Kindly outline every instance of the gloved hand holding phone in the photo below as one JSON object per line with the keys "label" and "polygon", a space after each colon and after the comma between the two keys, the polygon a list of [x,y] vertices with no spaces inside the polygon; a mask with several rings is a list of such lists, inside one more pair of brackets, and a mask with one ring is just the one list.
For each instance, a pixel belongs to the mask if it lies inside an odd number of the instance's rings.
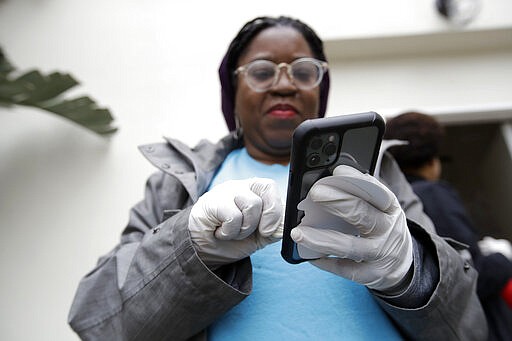
{"label": "gloved hand holding phone", "polygon": [[280,239],[277,233],[282,226],[284,210],[276,183],[272,179],[258,178],[252,178],[244,180],[231,180],[213,187],[210,191],[202,195],[192,208],[189,218],[189,229],[193,243],[201,259],[211,268],[234,262],[249,256],[257,250]]}
{"label": "gloved hand holding phone", "polygon": [[334,230],[300,224],[291,231],[291,237],[297,244],[329,256],[310,261],[317,267],[362,284],[372,289],[386,292],[401,283],[410,269],[413,260],[412,239],[408,229],[405,214],[394,194],[384,185],[369,174],[364,174],[349,166],[342,165],[335,168],[333,175],[321,179],[313,185],[308,194],[309,199],[328,213],[335,215],[355,226],[360,234],[356,235]]}

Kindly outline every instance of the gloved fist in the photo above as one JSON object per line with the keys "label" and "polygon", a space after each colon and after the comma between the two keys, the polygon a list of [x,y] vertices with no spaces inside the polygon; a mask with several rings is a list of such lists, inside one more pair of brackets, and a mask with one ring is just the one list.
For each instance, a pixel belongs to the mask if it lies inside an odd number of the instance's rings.
{"label": "gloved fist", "polygon": [[200,257],[208,266],[213,267],[234,262],[250,255],[257,250],[280,239],[282,234],[283,207],[277,186],[273,180],[261,178],[252,178],[244,180],[231,180],[213,187],[210,191],[202,195],[192,208],[189,218],[188,226],[194,246]]}
{"label": "gloved fist", "polygon": [[[328,228],[315,226],[314,221],[303,219],[301,223],[291,231],[291,237],[297,243],[307,248],[332,257],[323,257],[310,262],[322,269],[362,284],[372,289],[383,291],[393,288],[404,279],[412,264],[412,239],[407,226],[406,217],[395,196],[390,190],[369,174],[364,174],[349,166],[341,165],[334,170],[333,176],[325,177],[314,184],[308,193],[308,197],[314,204],[309,209],[320,210],[340,218],[354,226],[357,235],[338,230],[334,227]],[[308,216],[308,208],[305,208],[305,218]],[[308,225],[304,225],[303,221],[308,221]]]}

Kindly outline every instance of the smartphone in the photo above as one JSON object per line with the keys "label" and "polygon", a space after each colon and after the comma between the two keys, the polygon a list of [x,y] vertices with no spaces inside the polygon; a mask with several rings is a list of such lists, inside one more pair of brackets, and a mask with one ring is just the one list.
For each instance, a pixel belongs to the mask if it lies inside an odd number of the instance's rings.
{"label": "smartphone", "polygon": [[[351,114],[306,120],[295,129],[292,139],[290,166],[285,213],[281,254],[287,262],[294,264],[323,256],[311,250],[296,244],[291,238],[290,231],[302,221],[304,213],[298,206],[306,197],[312,185],[321,178],[332,175],[334,169],[340,165],[349,165],[365,173],[373,174],[378,157],[381,143],[385,128],[385,123],[382,117],[374,112],[365,112],[363,113]],[[332,224],[344,231],[356,230],[350,224],[343,222],[345,224]]]}

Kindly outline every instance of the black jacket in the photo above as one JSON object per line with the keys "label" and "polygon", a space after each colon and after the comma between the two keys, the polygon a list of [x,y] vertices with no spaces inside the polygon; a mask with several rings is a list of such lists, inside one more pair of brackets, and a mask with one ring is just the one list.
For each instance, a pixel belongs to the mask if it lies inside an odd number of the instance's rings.
{"label": "black jacket", "polygon": [[485,256],[481,253],[477,243],[479,239],[479,235],[465,208],[456,190],[445,181],[432,182],[416,176],[407,176],[407,180],[411,183],[413,189],[423,202],[425,212],[432,220],[439,235],[445,237],[449,237],[468,245],[475,267],[479,273],[477,284],[477,292],[488,320],[490,340],[512,340],[512,311],[501,297],[501,291],[505,285],[512,277],[512,263],[504,255],[497,253]]}

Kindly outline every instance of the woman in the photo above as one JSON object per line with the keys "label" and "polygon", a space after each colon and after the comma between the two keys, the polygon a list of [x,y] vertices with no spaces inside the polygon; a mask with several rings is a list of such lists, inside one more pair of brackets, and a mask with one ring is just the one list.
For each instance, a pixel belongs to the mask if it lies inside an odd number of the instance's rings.
{"label": "woman", "polygon": [[[486,335],[486,323],[474,291],[475,272],[439,237],[406,220],[397,198],[380,182],[349,167],[338,168],[331,179],[336,185],[322,184],[310,190],[313,200],[344,219],[361,220],[357,225],[362,231],[360,240],[370,246],[351,250],[339,247],[348,238],[340,233],[325,240],[316,226],[298,226],[293,233],[294,240],[312,249],[324,251],[331,240],[337,241],[330,252],[334,256],[296,265],[285,263],[279,256],[279,227],[282,217],[282,200],[287,178],[291,136],[295,127],[305,119],[324,116],[329,82],[322,42],[310,28],[300,21],[284,17],[275,18],[261,17],[248,22],[233,40],[220,68],[225,120],[232,133],[215,145],[203,141],[192,150],[176,140],[140,147],[146,157],[161,170],[148,180],[145,199],[134,207],[120,244],[100,260],[97,267],[82,280],[70,312],[70,325],[83,339],[237,339],[348,339],[352,338],[483,339]],[[430,228],[429,221],[421,212],[421,206],[391,158],[384,158],[380,177],[395,193],[411,217]],[[345,189],[343,179],[349,175],[382,188],[390,203],[388,208],[375,207]],[[342,209],[345,201],[351,204],[348,210]]]}

